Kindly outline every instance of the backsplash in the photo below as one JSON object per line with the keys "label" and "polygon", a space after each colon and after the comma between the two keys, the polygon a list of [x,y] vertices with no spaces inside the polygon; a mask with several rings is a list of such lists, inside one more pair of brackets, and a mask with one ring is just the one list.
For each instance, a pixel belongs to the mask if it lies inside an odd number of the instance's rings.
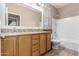
{"label": "backsplash", "polygon": [[29,28],[2,28],[1,31],[1,33],[12,33],[17,32],[15,33],[25,32],[29,32],[40,31],[44,31],[41,29],[36,29],[38,28],[33,29]]}

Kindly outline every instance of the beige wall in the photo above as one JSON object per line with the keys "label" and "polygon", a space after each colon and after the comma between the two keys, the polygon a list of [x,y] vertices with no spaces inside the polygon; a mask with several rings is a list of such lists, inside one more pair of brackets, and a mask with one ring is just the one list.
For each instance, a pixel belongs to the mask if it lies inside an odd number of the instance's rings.
{"label": "beige wall", "polygon": [[31,27],[35,27],[39,26],[39,25],[41,18],[41,13],[36,12],[30,9],[26,8],[23,7],[13,3],[8,3],[7,2],[6,7],[8,7],[8,11],[11,12],[18,14],[22,15],[21,16],[21,21],[20,19],[21,23],[21,26]]}
{"label": "beige wall", "polygon": [[60,18],[62,18],[74,16],[79,15],[79,3],[71,3],[67,5],[59,9],[58,8]]}

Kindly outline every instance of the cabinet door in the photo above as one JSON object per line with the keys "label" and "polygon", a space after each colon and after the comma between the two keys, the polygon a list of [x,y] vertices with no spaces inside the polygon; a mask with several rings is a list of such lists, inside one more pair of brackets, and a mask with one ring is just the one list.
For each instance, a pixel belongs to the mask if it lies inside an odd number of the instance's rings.
{"label": "cabinet door", "polygon": [[19,42],[19,56],[30,56],[31,54],[31,35],[27,35],[25,36],[19,36],[19,40],[18,38]]}
{"label": "cabinet door", "polygon": [[49,34],[51,33],[47,34],[47,51],[51,49],[51,34]]}
{"label": "cabinet door", "polygon": [[40,54],[42,54],[46,52],[46,34],[40,34]]}
{"label": "cabinet door", "polygon": [[16,55],[16,37],[8,37],[6,38],[1,40],[1,55],[7,56],[11,56]]}

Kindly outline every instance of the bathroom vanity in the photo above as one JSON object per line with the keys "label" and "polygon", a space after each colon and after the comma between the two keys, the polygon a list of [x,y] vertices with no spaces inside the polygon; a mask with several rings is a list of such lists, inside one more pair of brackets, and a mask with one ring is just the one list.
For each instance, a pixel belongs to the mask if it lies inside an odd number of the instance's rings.
{"label": "bathroom vanity", "polygon": [[[47,8],[47,4],[45,4],[45,8],[44,6],[40,6],[44,8],[41,10],[45,9],[43,10],[46,12],[42,13],[42,11],[40,11],[39,12],[35,9],[31,7],[28,9],[28,8],[24,8],[25,5],[23,4],[24,5],[14,4],[5,4],[1,5],[3,6],[2,12],[4,9],[5,13],[4,11],[2,15],[5,16],[1,18],[3,20],[0,20],[1,22],[1,55],[4,56],[35,56],[42,55],[48,51],[51,50],[51,31],[46,31],[46,30],[44,31],[43,29],[51,29],[52,28],[52,24],[51,21],[52,23],[51,11],[50,13],[51,10],[49,6]],[[43,31],[36,30],[36,27],[41,28],[42,30]],[[26,27],[32,27],[31,29],[27,29]],[[19,27],[21,28],[17,30],[16,28],[20,28]],[[27,5],[25,6],[27,7]],[[4,17],[6,16],[6,18]],[[19,11],[21,12],[18,12]],[[8,29],[5,29],[6,28]],[[11,29],[13,30],[10,30]]]}
{"label": "bathroom vanity", "polygon": [[11,34],[7,33],[9,34],[5,34],[5,36],[1,41],[1,47],[2,45],[1,50],[1,54],[5,56],[37,56],[42,55],[48,51],[51,50],[51,32],[49,31],[43,31],[39,32],[32,32],[20,33],[16,34],[16,33]]}

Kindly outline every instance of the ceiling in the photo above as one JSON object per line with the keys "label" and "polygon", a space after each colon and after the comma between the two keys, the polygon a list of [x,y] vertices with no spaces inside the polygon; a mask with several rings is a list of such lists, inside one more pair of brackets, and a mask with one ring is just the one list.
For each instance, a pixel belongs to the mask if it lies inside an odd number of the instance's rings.
{"label": "ceiling", "polygon": [[50,4],[57,8],[60,8],[65,6],[69,4],[70,3],[52,3]]}

